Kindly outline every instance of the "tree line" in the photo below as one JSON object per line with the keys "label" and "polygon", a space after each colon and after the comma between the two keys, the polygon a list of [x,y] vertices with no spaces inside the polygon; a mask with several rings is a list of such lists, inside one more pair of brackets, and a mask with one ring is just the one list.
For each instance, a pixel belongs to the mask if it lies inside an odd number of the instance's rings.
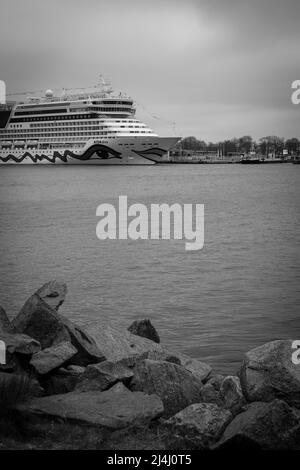
{"label": "tree line", "polygon": [[177,149],[192,151],[204,151],[219,152],[225,155],[237,153],[243,154],[247,154],[252,151],[265,156],[271,153],[275,155],[282,155],[284,150],[287,150],[289,155],[300,155],[300,140],[296,138],[285,139],[277,136],[269,136],[263,137],[256,141],[250,136],[244,136],[239,138],[235,138],[222,141],[216,143],[199,140],[195,136],[190,136],[182,139],[177,145]]}

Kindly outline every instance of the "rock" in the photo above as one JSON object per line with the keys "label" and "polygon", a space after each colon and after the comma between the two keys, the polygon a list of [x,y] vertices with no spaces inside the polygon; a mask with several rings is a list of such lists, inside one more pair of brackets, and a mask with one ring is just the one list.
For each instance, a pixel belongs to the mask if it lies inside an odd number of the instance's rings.
{"label": "rock", "polygon": [[57,418],[71,422],[98,426],[112,430],[124,428],[130,425],[139,425],[147,423],[153,419],[159,417],[163,411],[163,405],[159,397],[138,392],[130,392],[123,384],[119,383],[106,391],[102,392],[74,392],[35,399],[25,404],[18,407],[19,412],[26,418],[43,417]]}
{"label": "rock", "polygon": [[229,409],[233,414],[237,414],[246,403],[241,387],[240,381],[237,376],[226,376],[221,385],[220,392],[220,396],[222,400],[224,408]]}
{"label": "rock", "polygon": [[239,372],[240,379],[243,392],[247,400],[251,402],[256,401],[264,401],[268,402],[276,398],[282,399],[293,406],[300,407],[300,367],[292,362],[291,358],[293,350],[292,349],[292,340],[278,340],[267,343],[248,352]]}
{"label": "rock", "polygon": [[210,384],[214,387],[216,391],[220,391],[221,385],[225,377],[224,375],[219,374],[215,374],[210,376],[209,377],[206,383],[209,384]]}
{"label": "rock", "polygon": [[77,352],[76,348],[69,342],[65,342],[60,343],[56,344],[37,353],[32,356],[30,363],[34,368],[38,374],[46,374],[55,369],[56,369],[64,364],[74,356]]}
{"label": "rock", "polygon": [[133,322],[128,329],[129,332],[135,335],[142,337],[147,338],[157,343],[160,343],[160,338],[156,330],[149,319],[144,319],[146,320],[138,320]]}
{"label": "rock", "polygon": [[237,415],[228,426],[216,447],[220,449],[234,448],[238,449],[241,444],[246,448],[257,448],[269,450],[300,449],[300,411],[291,407],[283,401],[277,399],[269,403],[256,402],[249,405],[245,411]]}
{"label": "rock", "polygon": [[0,306],[0,332],[13,333],[13,328],[4,309]]}
{"label": "rock", "polygon": [[200,394],[199,403],[213,403],[218,405],[221,406],[222,402],[219,392],[214,388],[212,384],[208,383],[206,383],[202,388]]}
{"label": "rock", "polygon": [[103,353],[107,360],[112,361],[118,361],[122,359],[127,358],[132,355],[139,355],[154,351],[164,352],[164,349],[158,344],[148,339],[140,337],[132,334],[126,330],[119,329],[107,323],[100,321],[92,322],[85,326],[85,330],[94,340],[99,348]]}
{"label": "rock", "polygon": [[230,412],[221,408],[215,404],[209,403],[197,403],[191,405],[184,409],[168,420],[164,422],[163,427],[169,432],[166,444],[168,448],[175,449],[190,449],[204,450],[209,448],[218,441],[224,430],[231,420],[232,416]]}
{"label": "rock", "polygon": [[207,364],[196,359],[194,359],[182,354],[178,354],[179,359],[180,357],[181,364],[185,369],[193,373],[193,375],[197,377],[204,383],[208,380],[212,371],[212,367]]}
{"label": "rock", "polygon": [[75,365],[85,366],[92,363],[98,363],[107,359],[102,352],[97,346],[95,342],[85,329],[80,327],[61,315],[59,315],[59,318],[63,323],[65,327],[70,335],[73,346],[77,349],[77,353],[72,359],[72,364]]}
{"label": "rock", "polygon": [[50,395],[66,393],[74,391],[74,390],[82,375],[85,371],[85,368],[80,366],[71,365],[66,368],[62,367],[51,373],[46,376],[41,376],[40,381],[45,391],[46,395]]}
{"label": "rock", "polygon": [[73,363],[79,365],[86,365],[90,363],[96,363],[106,359],[97,347],[94,340],[90,337],[88,333],[61,315],[54,309],[45,303],[39,296],[35,294],[26,302],[18,316],[14,319],[13,324],[17,331],[25,333],[38,340],[42,344],[42,349],[51,347],[62,342],[71,342],[78,352],[72,359]]}
{"label": "rock", "polygon": [[63,303],[65,299],[67,292],[67,288],[66,284],[53,280],[46,283],[34,293],[39,296],[46,303],[53,309],[58,310]]}
{"label": "rock", "polygon": [[12,324],[18,332],[27,334],[36,339],[41,343],[42,349],[47,348],[55,344],[65,341],[70,341],[71,339],[70,334],[59,317],[57,312],[44,302],[39,296],[35,294],[28,299],[17,316],[12,322]]}
{"label": "rock", "polygon": [[167,351],[159,352],[161,351],[150,351],[147,353],[145,353],[143,358],[153,360],[170,362],[178,365],[182,365],[181,363],[181,359],[175,354],[173,354]]}
{"label": "rock", "polygon": [[16,353],[24,355],[31,355],[40,351],[41,347],[40,342],[32,338],[25,334],[14,334],[4,333],[0,332],[0,340],[4,341],[6,348],[6,352],[12,355]]}
{"label": "rock", "polygon": [[85,372],[86,368],[86,367],[71,364],[67,366],[66,371],[74,375],[80,376]]}
{"label": "rock", "polygon": [[193,403],[198,402],[202,386],[201,380],[197,378],[190,372],[186,370],[182,367],[172,363],[161,361],[153,361],[147,359],[136,363],[133,369],[134,376],[130,383],[130,389],[136,391],[142,391],[149,394],[153,393],[159,396],[163,402],[165,410],[164,415],[168,417],[173,415],[184,408]]}
{"label": "rock", "polygon": [[85,372],[82,376],[76,387],[76,391],[90,391],[94,390],[103,391],[107,389],[116,383],[120,381],[126,384],[134,375],[131,369],[123,365],[118,363],[114,363],[110,361],[105,361],[100,363],[87,366]]}
{"label": "rock", "polygon": [[175,353],[164,348],[159,344],[146,338],[134,335],[127,330],[123,330],[101,321],[92,322],[85,326],[85,330],[95,341],[98,347],[103,353],[107,360],[115,362],[126,361],[122,364],[128,366],[131,356],[133,363],[141,359],[148,358],[152,360],[161,360],[183,365],[182,366],[187,370],[192,372],[195,376],[203,381],[207,379],[211,373],[211,367],[203,362],[190,358],[183,354]]}

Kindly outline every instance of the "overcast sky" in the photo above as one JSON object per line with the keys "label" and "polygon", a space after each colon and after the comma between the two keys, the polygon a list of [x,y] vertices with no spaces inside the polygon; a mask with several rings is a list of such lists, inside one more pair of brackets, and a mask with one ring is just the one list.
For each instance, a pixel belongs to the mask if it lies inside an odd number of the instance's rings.
{"label": "overcast sky", "polygon": [[300,0],[86,0],[0,0],[0,79],[6,81],[8,92],[88,86],[96,83],[101,73],[110,80],[116,91],[125,91],[133,97],[137,104],[137,115],[160,134],[187,136],[192,135],[209,142],[249,134],[256,138],[271,135],[300,138],[300,107],[291,104],[291,82],[300,78]]}

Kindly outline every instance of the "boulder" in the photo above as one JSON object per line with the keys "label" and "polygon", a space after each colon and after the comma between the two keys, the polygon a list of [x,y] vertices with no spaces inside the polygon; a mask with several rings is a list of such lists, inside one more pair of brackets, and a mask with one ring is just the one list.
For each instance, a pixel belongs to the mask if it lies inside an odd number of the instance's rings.
{"label": "boulder", "polygon": [[4,309],[0,306],[0,332],[13,333],[13,328]]}
{"label": "boulder", "polygon": [[39,296],[46,303],[53,309],[58,310],[63,303],[65,299],[67,292],[67,288],[66,284],[53,280],[46,283],[34,293]]}
{"label": "boulder", "polygon": [[70,373],[74,375],[80,376],[84,373],[86,369],[85,367],[71,364],[66,367],[65,371]]}
{"label": "boulder", "polygon": [[161,415],[163,411],[163,404],[159,397],[155,395],[149,395],[139,392],[130,392],[121,382],[106,391],[102,392],[93,391],[85,392],[73,392],[34,399],[18,407],[19,412],[28,419],[37,417],[46,418],[57,418],[69,422],[97,426],[112,430],[120,429],[132,425],[140,425],[145,424]]}
{"label": "boulder", "polygon": [[221,385],[225,377],[224,375],[218,374],[214,374],[209,376],[207,381],[206,383],[210,384],[214,387],[216,391],[220,391]]}
{"label": "boulder", "polygon": [[241,446],[245,448],[254,448],[268,450],[300,449],[300,411],[291,407],[283,401],[277,399],[269,403],[258,402],[249,404],[245,411],[236,416],[226,429],[216,448],[223,449],[240,449]]}
{"label": "boulder", "polygon": [[135,335],[142,337],[147,338],[157,343],[160,343],[160,338],[156,330],[149,319],[144,319],[146,320],[138,320],[133,322],[128,329],[129,332]]}
{"label": "boulder", "polygon": [[32,356],[30,363],[39,375],[46,374],[53,370],[58,368],[63,365],[73,357],[77,352],[76,348],[69,342],[64,342],[57,344],[38,352]]}
{"label": "boulder", "polygon": [[267,402],[271,401],[275,398],[281,399],[293,406],[300,407],[300,366],[292,363],[292,340],[277,340],[263,345],[248,352],[242,365],[239,374],[243,392],[247,400],[251,402],[256,401],[263,401]]}
{"label": "boulder", "polygon": [[219,392],[214,388],[212,384],[208,383],[206,383],[202,388],[200,394],[199,402],[204,403],[213,403],[218,405],[221,406],[222,402]]}
{"label": "boulder", "polygon": [[79,366],[68,366],[67,368],[63,367],[60,368],[50,374],[41,376],[39,379],[45,391],[46,396],[47,395],[61,394],[74,391],[75,388],[86,368]]}
{"label": "boulder", "polygon": [[18,316],[14,319],[13,324],[17,331],[25,333],[41,342],[42,349],[48,348],[62,342],[71,342],[78,352],[73,358],[72,363],[79,365],[86,365],[90,363],[96,363],[106,359],[97,347],[94,340],[90,337],[88,333],[57,312],[46,303],[37,295],[35,294],[25,303]]}
{"label": "boulder", "polygon": [[154,351],[164,352],[164,349],[158,344],[148,339],[131,334],[128,330],[119,329],[111,324],[100,321],[94,321],[85,326],[85,330],[94,340],[99,348],[103,353],[107,360],[112,361],[117,361],[126,358],[143,354]]}
{"label": "boulder", "polygon": [[129,362],[134,363],[139,360],[148,358],[152,360],[166,361],[180,365],[187,370],[193,373],[197,379],[204,381],[211,375],[211,367],[203,362],[191,358],[183,354],[175,353],[164,348],[159,344],[146,338],[134,335],[127,330],[123,330],[102,321],[90,322],[85,326],[85,330],[95,341],[98,347],[103,353],[107,360],[115,362],[123,361],[124,365],[129,366]]}
{"label": "boulder", "polygon": [[38,296],[35,294],[26,301],[20,312],[12,322],[12,324],[18,332],[26,334],[36,339],[41,343],[42,349],[47,348],[55,344],[65,341],[70,341],[71,339],[70,334],[59,317],[57,312],[53,309]]}
{"label": "boulder", "polygon": [[195,376],[201,380],[204,384],[207,381],[211,374],[212,370],[211,366],[203,362],[185,355],[183,354],[177,354],[177,356],[180,360],[182,367],[191,372]]}
{"label": "boulder", "polygon": [[88,365],[84,373],[81,377],[76,387],[76,391],[90,391],[94,390],[103,391],[107,389],[116,383],[120,381],[125,383],[128,383],[133,376],[134,375],[131,369],[119,363],[114,363],[110,361],[106,361],[96,364]]}
{"label": "boulder", "polygon": [[237,376],[228,376],[224,378],[224,379],[221,385],[220,392],[220,396],[222,400],[224,408],[229,409],[233,414],[237,414],[246,403],[241,387],[240,381]]}
{"label": "boulder", "polygon": [[218,441],[224,430],[231,420],[232,416],[230,412],[221,408],[215,404],[209,403],[197,403],[189,406],[178,413],[163,423],[163,428],[168,431],[167,435],[166,444],[168,448],[177,449],[190,449],[204,450],[209,448]]}
{"label": "boulder", "polygon": [[12,355],[16,354],[16,353],[24,355],[31,355],[40,351],[41,347],[40,342],[25,334],[14,334],[4,333],[0,332],[0,338],[5,344],[6,348],[6,352]]}
{"label": "boulder", "polygon": [[97,346],[95,342],[85,329],[80,327],[61,315],[58,316],[61,322],[62,320],[64,326],[70,335],[73,346],[77,349],[77,353],[72,359],[72,364],[74,365],[85,366],[92,363],[98,363],[102,361],[106,360],[106,358],[102,351]]}
{"label": "boulder", "polygon": [[180,357],[174,353],[174,354],[166,350],[162,351],[150,351],[144,354],[142,358],[147,359],[153,360],[170,362],[178,365],[182,365]]}
{"label": "boulder", "polygon": [[199,398],[202,386],[201,380],[197,378],[190,372],[178,365],[163,361],[155,361],[147,359],[142,361],[137,362],[133,370],[134,376],[130,383],[130,389],[136,391],[142,391],[149,394],[153,393],[159,396],[162,400],[165,408],[164,415],[168,417],[173,415],[193,403],[199,402]]}

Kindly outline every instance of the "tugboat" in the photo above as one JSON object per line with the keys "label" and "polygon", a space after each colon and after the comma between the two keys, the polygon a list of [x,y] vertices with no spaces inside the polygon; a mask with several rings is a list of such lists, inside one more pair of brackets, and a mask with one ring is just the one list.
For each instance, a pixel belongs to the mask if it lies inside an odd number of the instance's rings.
{"label": "tugboat", "polygon": [[259,164],[264,163],[264,159],[257,155],[256,152],[250,152],[250,154],[241,158],[240,163],[245,164]]}

